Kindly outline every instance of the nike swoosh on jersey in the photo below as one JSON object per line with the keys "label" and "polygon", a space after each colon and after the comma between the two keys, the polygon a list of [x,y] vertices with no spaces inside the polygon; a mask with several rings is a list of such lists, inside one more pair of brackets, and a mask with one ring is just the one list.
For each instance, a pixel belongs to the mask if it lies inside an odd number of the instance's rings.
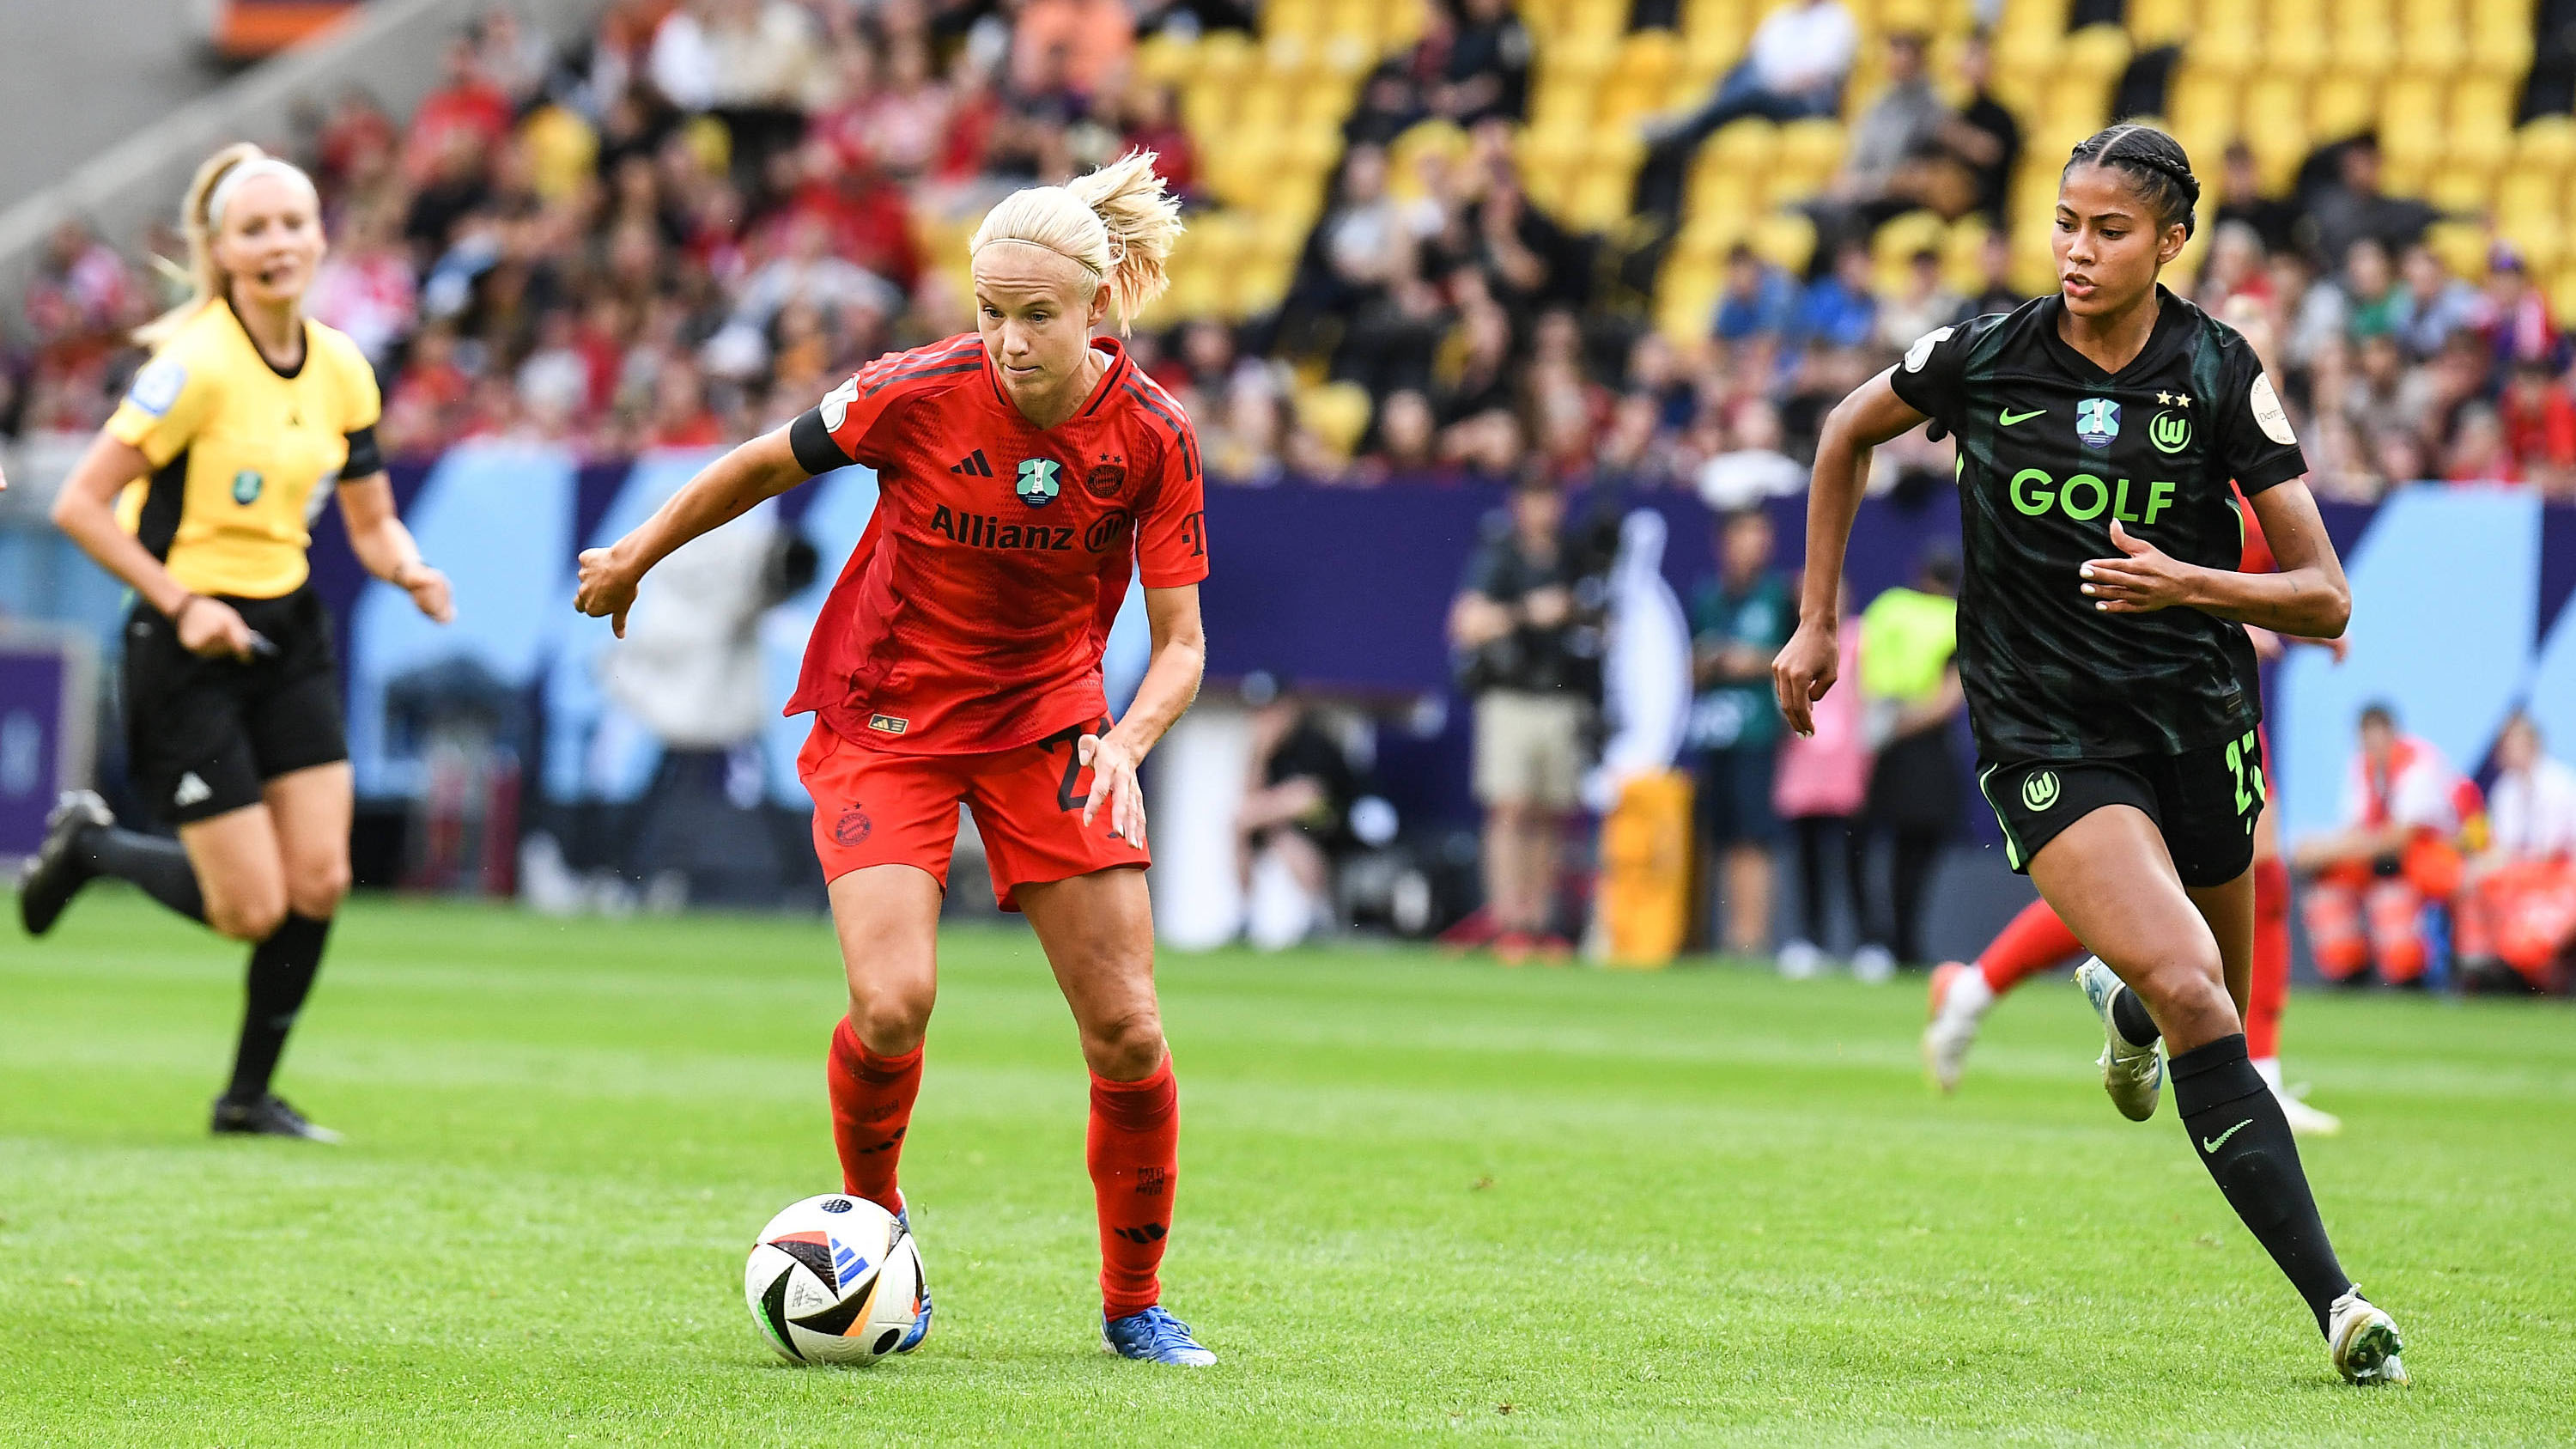
{"label": "nike swoosh on jersey", "polygon": [[2016,414],[2008,408],[1999,411],[1999,421],[2002,426],[2009,427],[2045,413],[2047,409],[2034,409]]}
{"label": "nike swoosh on jersey", "polygon": [[2226,1142],[2250,1123],[2250,1118],[2236,1124],[2214,1138],[2203,1138],[2201,1144],[2204,1152],[2214,1153]]}

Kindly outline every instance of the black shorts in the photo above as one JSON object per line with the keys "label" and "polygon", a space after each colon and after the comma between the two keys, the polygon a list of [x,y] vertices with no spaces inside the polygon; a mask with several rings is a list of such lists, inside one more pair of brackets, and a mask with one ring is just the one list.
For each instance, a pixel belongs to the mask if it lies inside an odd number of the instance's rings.
{"label": "black shorts", "polygon": [[183,649],[171,621],[139,601],[128,616],[122,667],[130,773],[140,796],[160,817],[173,824],[192,823],[260,802],[263,782],[290,772],[348,758],[337,684],[332,624],[327,610],[310,585],[274,599],[223,597],[278,653],[245,663],[228,658],[201,658]]}
{"label": "black shorts", "polygon": [[1978,783],[2006,836],[2008,865],[2017,873],[2027,874],[2030,860],[2062,831],[2096,809],[2111,805],[2134,805],[2157,825],[2184,885],[2211,888],[2242,875],[2252,864],[2254,830],[2267,796],[2259,731],[2248,730],[2240,740],[2184,753],[2075,761],[1979,762]]}
{"label": "black shorts", "polygon": [[1766,845],[1777,839],[1780,833],[1773,802],[1777,749],[1775,744],[1729,746],[1703,752],[1694,771],[1694,811],[1701,840],[1713,846]]}

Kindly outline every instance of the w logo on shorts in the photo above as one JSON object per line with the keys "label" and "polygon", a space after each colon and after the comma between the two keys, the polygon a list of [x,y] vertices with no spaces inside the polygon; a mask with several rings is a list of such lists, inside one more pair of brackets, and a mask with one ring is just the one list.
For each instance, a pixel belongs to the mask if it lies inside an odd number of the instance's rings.
{"label": "w logo on shorts", "polygon": [[2020,792],[2025,806],[2035,812],[2043,812],[2051,808],[2058,800],[2061,787],[2059,778],[2053,770],[2040,770],[2026,778]]}

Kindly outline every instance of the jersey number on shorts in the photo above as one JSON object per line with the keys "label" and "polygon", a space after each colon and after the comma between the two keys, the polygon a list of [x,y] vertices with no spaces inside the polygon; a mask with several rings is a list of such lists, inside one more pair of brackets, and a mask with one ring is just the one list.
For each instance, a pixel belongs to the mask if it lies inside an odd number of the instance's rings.
{"label": "jersey number on shorts", "polygon": [[2225,760],[2233,775],[2236,811],[2241,816],[2267,799],[2256,734],[2248,731],[2241,740],[2228,742],[2225,752]]}
{"label": "jersey number on shorts", "polygon": [[1089,725],[1070,726],[1044,738],[1039,742],[1042,748],[1052,750],[1061,744],[1067,756],[1059,788],[1059,804],[1062,811],[1071,811],[1081,808],[1087,802],[1087,793],[1077,791],[1077,779],[1081,766],[1078,741],[1086,734],[1105,734],[1109,723],[1105,719]]}

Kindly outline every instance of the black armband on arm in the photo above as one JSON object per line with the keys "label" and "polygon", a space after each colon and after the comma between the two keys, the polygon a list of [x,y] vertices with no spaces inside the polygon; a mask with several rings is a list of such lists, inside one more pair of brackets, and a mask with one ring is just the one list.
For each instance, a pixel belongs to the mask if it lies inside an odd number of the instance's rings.
{"label": "black armband on arm", "polygon": [[821,417],[819,408],[810,408],[796,417],[789,427],[788,436],[792,452],[799,465],[810,475],[818,475],[851,465],[855,460],[844,452]]}
{"label": "black armband on arm", "polygon": [[383,471],[385,466],[374,425],[370,424],[346,433],[347,456],[338,476],[342,482],[353,482],[365,479]]}

